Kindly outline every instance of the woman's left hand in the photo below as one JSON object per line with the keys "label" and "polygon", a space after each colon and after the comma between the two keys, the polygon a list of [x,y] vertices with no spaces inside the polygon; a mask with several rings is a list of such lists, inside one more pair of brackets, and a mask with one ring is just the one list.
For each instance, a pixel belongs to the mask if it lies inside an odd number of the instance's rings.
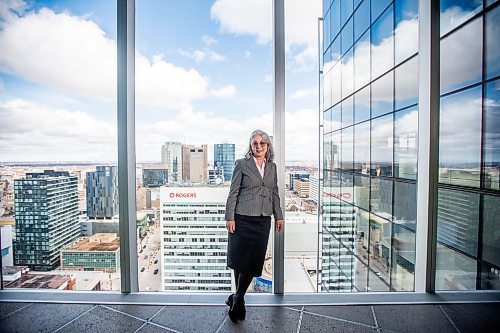
{"label": "woman's left hand", "polygon": [[283,220],[277,220],[275,224],[276,226],[276,231],[281,232],[283,230],[284,222]]}

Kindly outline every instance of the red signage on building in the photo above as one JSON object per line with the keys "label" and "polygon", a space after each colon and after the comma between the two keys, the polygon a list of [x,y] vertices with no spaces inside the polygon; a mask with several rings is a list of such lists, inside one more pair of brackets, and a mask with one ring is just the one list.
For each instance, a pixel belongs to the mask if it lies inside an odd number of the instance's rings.
{"label": "red signage on building", "polygon": [[176,193],[172,192],[169,194],[170,198],[196,198],[196,193]]}
{"label": "red signage on building", "polygon": [[346,198],[345,199],[351,198],[351,193],[330,193],[324,192],[323,195],[325,197]]}

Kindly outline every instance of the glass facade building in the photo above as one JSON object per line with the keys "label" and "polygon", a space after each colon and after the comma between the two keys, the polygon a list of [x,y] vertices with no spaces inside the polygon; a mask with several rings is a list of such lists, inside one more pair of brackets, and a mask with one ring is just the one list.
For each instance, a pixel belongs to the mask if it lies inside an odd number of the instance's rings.
{"label": "glass facade building", "polygon": [[97,166],[95,172],[86,172],[86,189],[87,211],[87,216],[91,218],[105,218],[109,219],[118,213],[118,180],[117,167],[113,166]]}
{"label": "glass facade building", "polygon": [[143,169],[143,176],[142,178],[143,182],[143,186],[146,187],[150,188],[159,187],[166,185],[168,182],[168,170],[166,169]]}
{"label": "glass facade building", "polygon": [[224,180],[229,181],[231,180],[234,168],[235,160],[235,144],[225,143],[220,144],[214,144],[214,167],[221,166],[223,167]]}
{"label": "glass facade building", "polygon": [[[323,211],[321,228],[322,250],[320,291],[414,291],[415,267],[417,204],[417,155],[419,139],[419,77],[422,73],[419,63],[419,1],[399,0],[369,1],[336,0],[323,2],[322,106],[323,116]],[[439,135],[439,173],[437,219],[437,245],[436,290],[454,290],[499,289],[499,256],[490,254],[499,252],[500,202],[499,174],[500,156],[500,115],[498,111],[500,56],[498,42],[493,41],[500,28],[500,11],[497,1],[441,1],[440,20],[440,88]],[[345,266],[347,253],[354,266]],[[350,207],[336,210],[330,207]],[[354,212],[354,221],[349,220]]]}
{"label": "glass facade building", "polygon": [[76,240],[80,234],[80,227],[78,219],[78,204],[77,177],[63,171],[46,170],[42,173],[27,173],[26,178],[14,180],[15,206],[15,229],[16,237],[14,243],[14,264],[27,266],[34,270],[49,271],[59,266],[59,259],[60,250],[66,245]]}

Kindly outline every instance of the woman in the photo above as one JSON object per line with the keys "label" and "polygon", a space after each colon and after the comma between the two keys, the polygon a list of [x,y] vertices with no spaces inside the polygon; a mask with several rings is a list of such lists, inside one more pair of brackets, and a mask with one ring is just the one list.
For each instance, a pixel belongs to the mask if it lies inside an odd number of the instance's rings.
{"label": "woman", "polygon": [[227,258],[228,266],[234,270],[236,292],[228,297],[226,304],[230,307],[229,314],[230,319],[235,323],[239,320],[245,319],[246,311],[244,304],[244,296],[253,278],[261,275],[265,257],[271,222],[271,214],[275,219],[277,232],[282,231],[284,222],[281,208],[277,182],[277,173],[272,145],[268,135],[263,130],[256,130],[251,134],[248,148],[244,158],[236,161],[226,206],[226,227],[229,233]]}

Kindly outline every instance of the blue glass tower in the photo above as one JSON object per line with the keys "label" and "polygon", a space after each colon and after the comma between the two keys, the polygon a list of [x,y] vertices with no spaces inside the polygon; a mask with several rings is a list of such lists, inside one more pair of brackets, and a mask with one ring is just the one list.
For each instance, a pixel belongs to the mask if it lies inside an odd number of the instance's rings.
{"label": "blue glass tower", "polygon": [[235,158],[235,144],[227,143],[223,143],[221,144],[214,144],[214,166],[222,166],[223,168],[224,180],[231,180],[234,168]]}

